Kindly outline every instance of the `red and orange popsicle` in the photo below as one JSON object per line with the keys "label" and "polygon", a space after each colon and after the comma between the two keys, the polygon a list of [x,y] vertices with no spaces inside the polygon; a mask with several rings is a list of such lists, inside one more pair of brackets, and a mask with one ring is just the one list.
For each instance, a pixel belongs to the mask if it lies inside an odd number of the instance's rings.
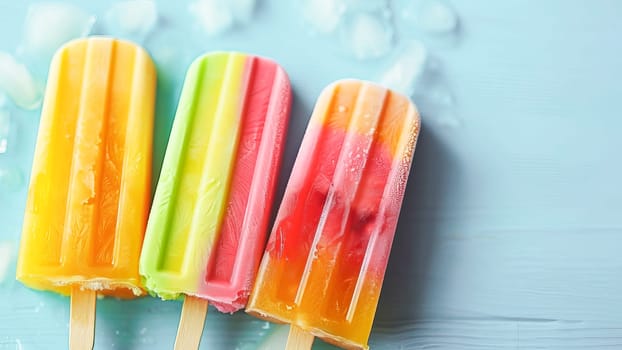
{"label": "red and orange popsicle", "polygon": [[319,97],[304,138],[273,228],[246,312],[273,321],[291,324],[290,340],[301,335],[307,343],[296,348],[310,347],[314,335],[347,349],[366,349],[386,268],[420,126],[417,110],[407,97],[371,83],[353,80],[335,82],[325,89]]}

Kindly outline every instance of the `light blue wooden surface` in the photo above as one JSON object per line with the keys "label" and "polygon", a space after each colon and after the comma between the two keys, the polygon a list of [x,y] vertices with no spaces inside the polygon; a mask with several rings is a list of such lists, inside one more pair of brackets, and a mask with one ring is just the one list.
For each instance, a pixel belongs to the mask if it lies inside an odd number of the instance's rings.
{"label": "light blue wooden surface", "polygon": [[[455,115],[461,120],[458,126],[446,127],[436,121],[433,109],[423,116],[424,124],[371,341],[375,349],[622,349],[622,185],[622,167],[615,156],[622,147],[622,38],[622,2],[613,0],[479,1],[453,0],[462,22],[458,45],[431,45],[456,99]],[[324,38],[308,36],[291,1],[262,1],[251,24],[219,39],[205,38],[189,19],[185,4],[159,4],[166,22],[147,45],[160,69],[156,158],[160,160],[183,73],[194,56],[213,49],[235,49],[273,57],[288,70],[294,87],[295,98],[281,187],[290,169],[316,96],[325,84],[342,77],[373,79],[380,74],[387,60],[360,64],[334,52]],[[69,299],[24,288],[9,278],[0,284],[0,349],[45,349],[66,347]],[[98,304],[96,349],[171,349],[181,304],[147,298],[136,301],[99,300]],[[211,349],[254,348],[274,327],[243,314],[221,315],[212,309],[207,320],[202,346]],[[14,191],[0,191],[0,240],[17,244],[26,192],[24,188]],[[27,6],[26,2],[0,0],[0,50],[14,52]],[[19,112],[18,149],[1,164],[12,164],[27,173],[32,159],[38,112]],[[175,61],[160,60],[153,43],[169,40],[177,52]],[[101,14],[106,2],[98,1],[81,5],[95,14]],[[399,28],[399,41],[409,37],[409,28]]]}

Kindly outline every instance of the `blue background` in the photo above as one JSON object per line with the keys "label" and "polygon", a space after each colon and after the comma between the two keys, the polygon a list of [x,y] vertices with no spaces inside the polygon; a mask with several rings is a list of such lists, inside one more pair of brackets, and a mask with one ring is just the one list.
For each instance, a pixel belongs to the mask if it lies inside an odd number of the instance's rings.
{"label": "blue background", "polygon": [[[613,0],[479,1],[453,0],[461,21],[457,43],[429,42],[430,49],[442,66],[443,76],[456,101],[451,108],[453,127],[440,122],[438,116],[447,110],[424,109],[422,131],[370,344],[376,349],[622,349],[622,185],[622,166],[615,155],[621,148],[622,114],[620,104],[622,93],[622,2]],[[159,70],[156,139],[156,163],[161,161],[184,71],[195,56],[217,49],[246,51],[275,58],[289,73],[294,89],[294,102],[285,160],[281,175],[281,194],[317,94],[331,81],[346,77],[376,79],[391,58],[364,63],[354,61],[335,48],[331,37],[310,36],[302,22],[297,1],[261,0],[251,23],[218,38],[207,38],[189,16],[185,2],[158,3],[163,21],[144,44],[154,57]],[[45,349],[66,347],[69,299],[28,289],[11,280],[11,270],[6,281],[0,283],[0,349]],[[135,301],[99,300],[95,342],[98,349],[171,349],[182,304],[145,298]],[[213,349],[253,349],[277,328],[241,313],[230,317],[210,309],[201,347]],[[14,111],[19,124],[12,154],[0,156],[0,165],[17,167],[26,175],[30,167],[39,112]],[[15,190],[0,189],[0,240],[17,246],[26,193],[24,186]],[[28,2],[0,0],[0,50],[11,52],[17,47]],[[100,16],[108,5],[104,1],[82,2],[81,7]],[[397,28],[396,38],[400,43],[414,34],[405,24]],[[172,58],[164,56],[163,43],[174,49]]]}

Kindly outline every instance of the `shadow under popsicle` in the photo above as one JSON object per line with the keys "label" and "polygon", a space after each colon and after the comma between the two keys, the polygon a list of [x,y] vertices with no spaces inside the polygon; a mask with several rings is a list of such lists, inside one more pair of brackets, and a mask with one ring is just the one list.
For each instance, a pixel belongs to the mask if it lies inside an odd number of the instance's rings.
{"label": "shadow under popsicle", "polygon": [[171,320],[178,318],[181,310],[181,303],[173,301],[165,301],[147,296],[139,299],[131,300],[118,300],[114,298],[108,298],[98,301],[97,312],[95,345],[94,349],[113,349],[125,350],[154,348],[158,346],[165,348],[173,348],[176,331],[176,327],[171,327]]}
{"label": "shadow under popsicle", "polygon": [[169,137],[171,131],[178,100],[181,93],[181,83],[183,76],[177,77],[177,81],[164,67],[160,67],[156,61],[157,77],[157,88],[153,137],[152,196],[155,192],[155,188],[158,181]]}
{"label": "shadow under popsicle", "polygon": [[394,334],[400,329],[408,330],[423,317],[423,308],[425,293],[440,233],[440,220],[437,212],[450,197],[448,190],[452,174],[456,174],[456,164],[452,159],[450,152],[439,137],[431,123],[425,124],[425,115],[417,146],[402,208],[393,244],[370,340],[370,346],[385,344],[389,342],[397,348],[395,341],[401,339]]}

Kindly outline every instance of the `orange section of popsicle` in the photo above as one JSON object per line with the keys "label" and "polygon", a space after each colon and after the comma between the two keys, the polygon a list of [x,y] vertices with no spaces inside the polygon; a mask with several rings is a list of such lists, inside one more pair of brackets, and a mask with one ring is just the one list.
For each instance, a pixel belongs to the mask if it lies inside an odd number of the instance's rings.
{"label": "orange section of popsicle", "polygon": [[138,295],[143,292],[138,271],[138,262],[150,203],[153,113],[155,94],[155,69],[147,53],[132,43],[106,38],[90,38],[69,43],[58,51],[51,64],[32,170],[16,277],[30,287],[68,294],[73,286],[96,290],[103,294],[118,296]]}
{"label": "orange section of popsicle", "polygon": [[285,322],[346,348],[365,349],[373,321],[408,175],[419,127],[419,119],[416,111],[409,99],[379,86],[359,81],[342,81],[329,86],[319,98],[304,139],[285,193],[247,310],[252,314],[279,322]]}

